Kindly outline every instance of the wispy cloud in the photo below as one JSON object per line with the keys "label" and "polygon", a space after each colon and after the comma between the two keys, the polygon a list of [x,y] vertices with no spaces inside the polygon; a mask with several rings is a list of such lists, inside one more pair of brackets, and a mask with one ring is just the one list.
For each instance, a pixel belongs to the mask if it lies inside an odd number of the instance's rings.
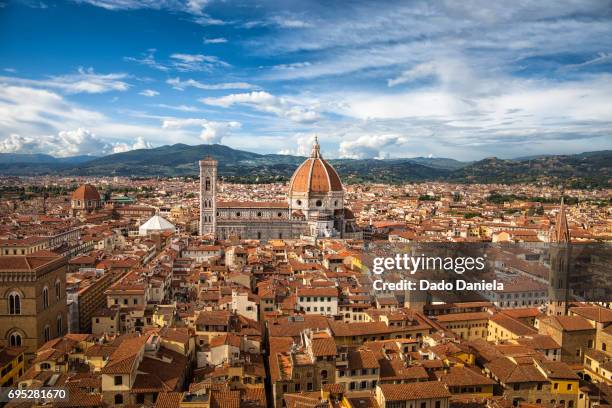
{"label": "wispy cloud", "polygon": [[222,37],[218,37],[216,38],[204,38],[203,41],[206,44],[220,44],[227,43],[228,41],[226,38]]}
{"label": "wispy cloud", "polygon": [[197,81],[193,79],[188,79],[183,81],[178,77],[176,78],[171,78],[166,81],[167,83],[177,90],[184,90],[190,87],[206,90],[220,90],[243,89],[258,89],[259,87],[255,85],[249,83],[243,82],[233,82],[212,84],[208,84]]}
{"label": "wispy cloud", "polygon": [[165,120],[162,125],[163,129],[168,129],[197,127],[201,127],[200,138],[203,141],[208,144],[217,144],[222,143],[224,138],[230,135],[233,130],[241,128],[241,123],[234,121],[223,122],[217,121],[212,121],[204,119],[196,119],[192,118],[184,119],[175,118],[173,119]]}
{"label": "wispy cloud", "polygon": [[232,94],[220,97],[209,97],[200,99],[201,102],[208,105],[224,107],[226,108],[236,104],[249,106],[257,110],[283,117],[295,122],[304,123],[314,122],[320,118],[320,114],[316,111],[315,106],[302,103],[293,99],[284,97],[278,97],[264,91],[255,91],[250,93]]}
{"label": "wispy cloud", "polygon": [[154,97],[159,95],[159,92],[154,90],[148,89],[142,90],[144,91],[139,92],[140,95],[148,97]]}
{"label": "wispy cloud", "polygon": [[199,54],[175,53],[171,54],[168,60],[163,62],[158,61],[155,56],[156,49],[149,49],[139,57],[124,57],[125,61],[133,62],[153,68],[164,72],[173,70],[181,72],[192,72],[209,71],[219,67],[228,67],[231,65],[226,62],[221,60],[215,56]]}
{"label": "wispy cloud", "polygon": [[55,89],[71,94],[82,93],[89,93],[93,94],[102,93],[113,91],[125,91],[129,89],[130,85],[125,80],[129,76],[124,73],[100,74],[95,73],[93,68],[85,69],[80,67],[77,73],[58,76],[53,76],[43,79],[38,80],[15,77],[0,77],[0,82],[17,85]]}

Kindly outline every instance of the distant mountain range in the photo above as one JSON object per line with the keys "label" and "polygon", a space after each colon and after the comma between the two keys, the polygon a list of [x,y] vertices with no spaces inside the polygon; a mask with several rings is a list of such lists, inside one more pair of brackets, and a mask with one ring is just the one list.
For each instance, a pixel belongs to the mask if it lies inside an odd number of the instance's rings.
{"label": "distant mountain range", "polygon": [[[260,154],[238,150],[218,144],[189,146],[184,144],[174,144],[151,149],[134,150],[101,157],[81,156],[58,158],[43,154],[0,154],[0,175],[33,176],[37,175],[124,176],[144,177],[159,176],[186,176],[198,174],[198,160],[210,155],[219,161],[219,174],[234,181],[255,182],[288,179],[305,157],[274,154]],[[430,180],[481,183],[504,183],[535,182],[558,183],[579,187],[609,187],[612,183],[612,151],[608,150],[570,155],[547,155],[519,158],[512,160],[489,158],[474,162],[462,162],[447,158],[431,158],[421,157],[401,159],[344,159],[330,160],[345,182],[383,182],[392,183]]]}

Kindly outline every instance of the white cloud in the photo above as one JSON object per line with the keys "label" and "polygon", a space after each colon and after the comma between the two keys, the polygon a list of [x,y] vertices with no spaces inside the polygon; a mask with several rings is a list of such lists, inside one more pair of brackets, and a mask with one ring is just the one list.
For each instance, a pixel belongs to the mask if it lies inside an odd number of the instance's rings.
{"label": "white cloud", "polygon": [[190,54],[176,53],[169,56],[174,60],[172,66],[179,71],[191,72],[189,71],[206,71],[218,66],[225,67],[229,67],[229,64],[217,58],[219,57],[200,54]]}
{"label": "white cloud", "polygon": [[174,70],[181,72],[194,72],[209,71],[219,67],[228,67],[231,65],[226,62],[221,60],[215,56],[198,54],[175,53],[170,55],[170,59],[164,62],[158,61],[155,56],[157,50],[152,48],[143,53],[140,57],[124,57],[125,61],[133,62],[153,68],[164,72]]}
{"label": "white cloud", "polygon": [[174,110],[186,112],[195,112],[199,111],[198,107],[186,105],[175,105],[161,104],[157,104],[156,107]]}
{"label": "white cloud", "polygon": [[131,86],[124,81],[129,75],[123,73],[101,74],[96,74],[92,68],[87,69],[79,68],[77,73],[60,76],[52,76],[48,78],[37,80],[13,77],[0,77],[0,81],[8,84],[33,87],[57,89],[68,94],[87,93],[95,94],[116,91],[125,91]]}
{"label": "white cloud", "polygon": [[[87,133],[94,135],[102,143],[111,146],[117,143],[126,143],[131,146],[138,137],[142,137],[148,141],[157,145],[177,141],[188,143],[197,141],[197,137],[188,132],[177,130],[163,130],[156,126],[141,124],[128,124],[99,112],[84,108],[67,100],[59,94],[48,90],[26,87],[6,85],[0,81],[0,139],[7,140],[13,134],[21,138],[13,140],[22,143],[24,153],[29,146],[39,152],[67,155],[48,143],[36,143],[39,139],[43,141],[52,141],[60,146],[65,146],[70,143],[63,143],[71,136],[83,138],[83,143],[94,140]],[[75,134],[61,132],[77,132],[73,129],[83,129]],[[6,148],[13,144],[7,142]],[[72,151],[66,147],[66,151]]]}
{"label": "white cloud", "polygon": [[130,145],[130,144],[122,142],[123,143],[116,143],[112,148],[112,153],[120,153],[132,150],[143,149],[148,149],[153,148],[153,145],[145,140],[142,136],[137,137],[134,143]]}
{"label": "white cloud", "polygon": [[164,9],[180,11],[196,15],[197,16],[203,15],[203,11],[205,7],[209,2],[208,0],[124,0],[72,0],[79,3],[86,3],[98,7],[104,8],[108,10],[125,10],[148,9],[154,9],[159,10]]}
{"label": "white cloud", "polygon": [[226,38],[222,37],[218,37],[216,38],[204,38],[203,41],[206,44],[218,44],[227,43],[228,41]]}
{"label": "white cloud", "polygon": [[320,119],[320,115],[316,110],[316,103],[305,104],[300,101],[285,97],[278,97],[264,91],[255,91],[250,93],[232,94],[220,97],[210,97],[199,99],[202,103],[213,106],[228,107],[237,104],[246,105],[260,111],[271,113],[280,117],[284,117],[294,122],[303,123],[309,123]]}
{"label": "white cloud", "polygon": [[294,148],[281,149],[278,154],[292,155],[303,156],[308,156],[310,153],[315,140],[315,134],[308,134],[298,133],[293,137],[294,141]]}
{"label": "white cloud", "polygon": [[148,89],[141,91],[139,94],[143,96],[149,97],[153,97],[159,95],[159,92],[149,89]]}
{"label": "white cloud", "polygon": [[243,89],[258,89],[258,86],[244,82],[229,82],[225,83],[209,84],[203,83],[193,79],[190,79],[183,81],[178,77],[176,78],[171,78],[166,81],[167,84],[171,85],[174,89],[179,90],[183,90],[188,87],[206,90],[220,90]]}
{"label": "white cloud", "polygon": [[211,121],[204,119],[197,119],[193,118],[183,119],[176,118],[163,121],[162,127],[165,129],[170,129],[196,127],[201,127],[200,139],[201,139],[208,144],[218,144],[222,143],[223,139],[231,134],[233,130],[241,128],[241,123],[234,121],[225,122],[215,121]]}
{"label": "white cloud", "polygon": [[382,135],[367,135],[361,136],[355,139],[347,140],[340,143],[340,150],[339,148],[340,157],[356,159],[371,158],[378,158],[380,159],[388,157],[388,154],[382,153],[386,151],[401,148],[408,140],[404,137],[393,135],[384,134]]}
{"label": "white cloud", "polygon": [[140,136],[132,146],[125,143],[108,143],[104,141],[87,129],[81,128],[76,128],[78,129],[62,131],[55,135],[46,135],[35,137],[29,137],[16,134],[12,134],[4,140],[0,140],[0,152],[7,153],[42,153],[49,154],[55,157],[67,157],[81,155],[88,155],[97,156],[126,151],[138,148],[149,148],[153,147]]}

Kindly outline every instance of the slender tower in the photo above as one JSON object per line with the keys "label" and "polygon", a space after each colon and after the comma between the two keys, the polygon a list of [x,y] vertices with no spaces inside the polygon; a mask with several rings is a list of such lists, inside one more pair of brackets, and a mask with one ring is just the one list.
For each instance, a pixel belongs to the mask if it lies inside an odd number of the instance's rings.
{"label": "slender tower", "polygon": [[551,267],[549,281],[549,294],[548,315],[566,315],[568,311],[569,291],[569,282],[571,251],[571,240],[563,196],[561,202],[554,229],[551,233],[550,246],[550,259]]}
{"label": "slender tower", "polygon": [[218,162],[211,157],[208,157],[199,161],[200,175],[200,214],[199,235],[210,235],[216,238],[216,192],[217,166]]}

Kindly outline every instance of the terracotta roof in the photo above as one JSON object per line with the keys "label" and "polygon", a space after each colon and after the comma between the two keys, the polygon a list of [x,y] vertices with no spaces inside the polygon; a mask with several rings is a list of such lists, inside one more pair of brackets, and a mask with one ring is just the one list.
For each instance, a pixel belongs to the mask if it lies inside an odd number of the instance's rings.
{"label": "terracotta roof", "polygon": [[298,168],[292,176],[289,187],[289,196],[294,192],[311,193],[327,193],[333,191],[343,191],[343,187],[340,178],[334,168],[326,161],[320,155],[318,142],[314,144],[310,158],[306,159]]}
{"label": "terracotta roof", "polygon": [[164,393],[159,393],[155,404],[155,408],[179,408],[183,397],[183,392],[166,392]]}
{"label": "terracotta roof", "polygon": [[530,335],[537,334],[537,330],[509,316],[502,313],[499,313],[492,316],[490,320],[507,330],[518,336],[525,336]]}
{"label": "terracotta roof", "polygon": [[538,369],[533,365],[520,365],[516,364],[504,356],[484,365],[490,372],[505,383],[536,382],[543,382],[547,380]]}
{"label": "terracotta roof", "polygon": [[313,339],[312,345],[312,349],[314,356],[335,356],[337,353],[336,345],[334,339],[330,337],[326,337],[324,338],[317,338]]}
{"label": "terracotta roof", "polygon": [[89,184],[84,184],[80,186],[72,193],[71,198],[73,200],[100,200],[100,196],[96,188]]}
{"label": "terracotta roof", "polygon": [[466,386],[489,385],[495,385],[496,382],[469,368],[465,367],[456,366],[451,368],[446,372],[436,372],[436,377],[442,382],[450,386]]}
{"label": "terracotta roof", "polygon": [[573,315],[575,316],[548,316],[542,319],[544,321],[548,320],[553,325],[565,331],[574,331],[591,330],[595,330],[595,327],[590,324],[588,320],[581,316]]}
{"label": "terracotta roof", "polygon": [[379,368],[379,364],[375,354],[373,351],[366,349],[351,351],[348,355],[349,369],[353,370],[362,369]]}
{"label": "terracotta roof", "polygon": [[64,259],[59,256],[38,256],[31,255],[27,256],[0,256],[0,272],[11,271],[34,271],[40,269],[57,261]]}
{"label": "terracotta roof", "polygon": [[438,398],[447,398],[451,396],[451,394],[443,383],[436,381],[429,381],[423,382],[401,384],[381,384],[379,386],[385,398],[385,402],[396,401],[404,401],[425,399]]}

